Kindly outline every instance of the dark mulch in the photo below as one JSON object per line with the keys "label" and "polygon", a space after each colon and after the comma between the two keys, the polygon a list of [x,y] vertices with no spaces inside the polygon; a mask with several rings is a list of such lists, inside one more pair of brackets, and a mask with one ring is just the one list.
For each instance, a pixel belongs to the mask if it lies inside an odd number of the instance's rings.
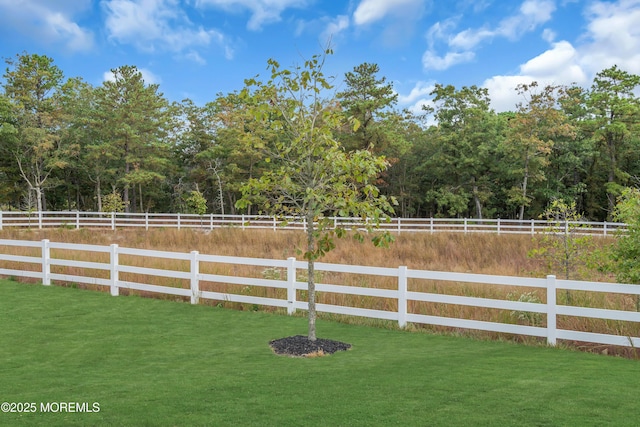
{"label": "dark mulch", "polygon": [[318,356],[332,354],[338,351],[345,351],[351,348],[351,344],[341,342],[327,339],[316,339],[316,341],[310,341],[307,336],[297,335],[271,341],[269,344],[276,354],[298,357]]}

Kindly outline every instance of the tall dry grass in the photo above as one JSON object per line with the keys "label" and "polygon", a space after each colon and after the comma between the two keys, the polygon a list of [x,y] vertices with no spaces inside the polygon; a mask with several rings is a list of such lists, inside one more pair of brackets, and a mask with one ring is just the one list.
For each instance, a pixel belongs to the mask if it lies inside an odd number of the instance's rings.
{"label": "tall dry grass", "polygon": [[[394,268],[403,265],[412,269],[433,270],[498,275],[543,277],[557,272],[547,271],[541,262],[527,255],[539,244],[538,240],[527,235],[402,233],[389,248],[379,248],[347,238],[338,241],[335,249],[322,258],[321,262]],[[4,229],[0,233],[0,239],[37,240],[48,239],[55,242],[101,245],[118,244],[124,247],[180,252],[185,253],[196,250],[203,254],[279,259],[294,257],[301,258],[297,249],[305,246],[305,235],[300,231],[217,229],[209,233],[195,230],[157,229],[149,230],[127,229],[114,231],[53,229],[37,230]],[[504,286],[410,280],[409,290],[500,299],[516,299],[528,293],[544,302],[545,296],[541,290]],[[545,326],[544,316],[519,317],[510,311],[411,301],[409,305],[409,312],[467,319],[527,324]],[[557,327],[578,330],[587,330],[636,336],[640,334],[640,326],[627,322],[603,321],[560,316]],[[393,311],[397,310],[397,300],[390,299],[319,293],[317,302]],[[573,292],[571,304],[592,307],[633,310],[634,298],[586,292]],[[393,289],[397,286],[396,279],[326,272],[319,273],[318,282]],[[284,279],[284,271],[268,271],[264,268],[226,264],[202,264],[202,272],[225,275],[240,275],[248,277]],[[282,289],[244,286],[221,283],[201,283],[202,290],[286,299],[286,291]],[[189,266],[187,261],[121,256],[119,261],[124,264],[171,270],[187,270]],[[188,288],[189,281],[126,273],[121,273],[120,280]],[[106,254],[52,250],[52,256],[86,261],[109,262]],[[107,278],[108,272],[94,271],[88,274],[76,268],[54,266],[51,272]],[[39,249],[13,248],[12,253],[39,256]],[[214,302],[239,309],[266,309],[237,303]],[[597,281],[612,281],[611,277],[595,272],[587,279]],[[595,247],[611,244],[611,239],[596,237]],[[24,268],[26,264],[8,263],[7,268]],[[559,303],[566,303],[563,292],[558,292]],[[438,331],[451,329],[425,326],[417,326]],[[298,291],[298,299],[305,300],[306,292]],[[501,336],[497,334],[480,333],[484,336]],[[185,298],[170,297],[181,301]]]}
{"label": "tall dry grass", "polygon": [[[377,248],[369,243],[360,243],[348,237],[337,241],[337,247],[319,261],[323,262],[388,267],[408,266],[413,269],[418,269],[520,276],[545,275],[541,264],[527,255],[537,244],[529,235],[520,235],[425,233],[404,233],[396,236],[395,242],[388,248]],[[181,252],[197,251],[206,254],[282,259],[293,257],[303,258],[296,249],[305,247],[305,237],[302,232],[286,230],[241,230],[228,228],[205,232],[195,230],[157,229],[150,230],[128,229],[112,231],[82,229],[78,230],[58,229],[31,230],[7,229],[0,231],[0,239],[37,240],[48,239],[53,241],[84,244],[105,245],[115,243],[126,247]],[[602,243],[609,243],[606,239],[598,238]]]}

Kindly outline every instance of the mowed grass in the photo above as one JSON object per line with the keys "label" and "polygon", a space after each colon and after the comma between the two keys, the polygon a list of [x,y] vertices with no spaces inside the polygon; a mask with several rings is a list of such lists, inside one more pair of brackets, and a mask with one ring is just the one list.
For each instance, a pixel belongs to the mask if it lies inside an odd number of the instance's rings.
{"label": "mowed grass", "polygon": [[0,425],[70,426],[75,425],[162,426],[220,425],[265,426],[352,426],[393,425],[466,426],[473,425],[510,426],[637,425],[637,385],[640,378],[640,362],[573,351],[376,328],[319,320],[319,336],[351,343],[352,350],[318,358],[298,359],[274,355],[267,344],[270,340],[305,332],[307,319],[260,312],[245,312],[183,303],[135,297],[112,297],[108,294],[76,289],[0,281],[0,402],[98,402],[101,410],[96,413],[0,413]]}

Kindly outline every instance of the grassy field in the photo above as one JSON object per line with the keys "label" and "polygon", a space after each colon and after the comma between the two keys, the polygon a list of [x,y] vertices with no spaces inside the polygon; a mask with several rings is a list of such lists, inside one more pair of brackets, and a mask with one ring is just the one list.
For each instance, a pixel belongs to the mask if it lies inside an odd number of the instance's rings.
{"label": "grassy field", "polygon": [[0,281],[0,401],[41,403],[54,402],[98,402],[99,413],[0,413],[0,425],[72,426],[77,425],[152,426],[224,425],[261,426],[334,425],[351,426],[394,425],[466,426],[473,425],[517,426],[612,426],[637,425],[637,381],[640,376],[639,361],[601,356],[574,351],[368,327],[319,320],[319,336],[353,344],[352,350],[321,358],[297,359],[274,355],[267,344],[270,340],[306,332],[306,319],[259,312],[242,312],[198,305],[134,297],[113,297],[103,293]]}

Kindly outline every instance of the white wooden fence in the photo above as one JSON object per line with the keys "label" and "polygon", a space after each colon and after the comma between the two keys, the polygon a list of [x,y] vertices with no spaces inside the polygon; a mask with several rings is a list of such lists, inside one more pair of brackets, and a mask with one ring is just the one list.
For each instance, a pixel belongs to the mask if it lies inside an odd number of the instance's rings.
{"label": "white wooden fence", "polygon": [[[306,219],[291,217],[275,217],[255,215],[219,215],[213,214],[203,215],[166,213],[110,213],[67,211],[37,212],[0,211],[0,229],[13,227],[28,228],[50,228],[54,227],[119,229],[136,227],[148,229],[153,228],[192,228],[212,230],[223,227],[233,227],[241,229],[271,229],[275,231],[290,229],[306,229]],[[478,232],[504,234],[532,234],[553,232],[579,231],[579,233],[606,236],[617,230],[625,231],[625,224],[608,222],[572,221],[551,224],[545,220],[528,220],[524,221],[504,219],[426,218],[393,218],[388,222],[382,223],[380,229],[393,232],[460,232],[465,233]],[[358,228],[364,225],[360,218],[331,217],[335,227]]]}
{"label": "white wooden fence", "polygon": [[[557,329],[557,315],[640,323],[640,312],[558,305],[556,295],[559,290],[578,290],[605,293],[640,295],[640,286],[626,284],[557,280],[554,275],[543,278],[531,278],[417,270],[402,266],[395,268],[316,263],[316,271],[354,274],[358,275],[392,277],[398,282],[395,290],[322,283],[317,284],[317,291],[397,300],[397,311],[392,311],[325,304],[317,304],[317,311],[323,312],[397,321],[400,327],[405,327],[408,322],[540,337],[545,337],[549,345],[555,345],[558,339],[632,347],[640,347],[640,338],[584,331]],[[297,281],[297,270],[306,270],[308,263],[291,258],[280,260],[207,255],[196,252],[182,253],[124,248],[115,244],[108,246],[84,245],[52,242],[48,240],[36,241],[0,240],[0,276],[27,277],[38,279],[46,286],[54,281],[90,284],[108,287],[113,296],[119,295],[120,288],[188,297],[193,305],[201,299],[246,303],[286,308],[289,314],[308,308],[307,302],[297,300],[297,290],[306,290],[307,283]],[[410,279],[444,282],[460,282],[496,286],[509,286],[542,289],[546,294],[546,302],[538,303],[410,291],[407,284]],[[418,301],[534,313],[546,317],[546,326],[533,326],[445,317],[409,312],[410,301]],[[201,266],[209,263],[231,264],[283,269],[287,276],[277,280],[201,273]],[[212,292],[199,289],[203,282],[286,289],[286,299],[270,298],[230,293]],[[188,262],[188,271],[140,267],[124,264],[119,261],[119,255],[177,260]],[[108,253],[109,262],[93,262],[74,260],[74,252]],[[153,277],[167,277],[189,281],[189,288],[153,285]],[[147,284],[121,280],[119,273],[134,273],[145,275]],[[52,272],[51,266],[74,267],[83,271],[83,275],[72,275]],[[35,249],[36,256],[28,256],[11,254],[25,247]],[[87,270],[103,270],[107,278],[85,276]],[[12,262],[14,266],[36,265],[38,269],[7,268],[7,262]],[[51,249],[68,255],[64,258],[51,257]]]}

